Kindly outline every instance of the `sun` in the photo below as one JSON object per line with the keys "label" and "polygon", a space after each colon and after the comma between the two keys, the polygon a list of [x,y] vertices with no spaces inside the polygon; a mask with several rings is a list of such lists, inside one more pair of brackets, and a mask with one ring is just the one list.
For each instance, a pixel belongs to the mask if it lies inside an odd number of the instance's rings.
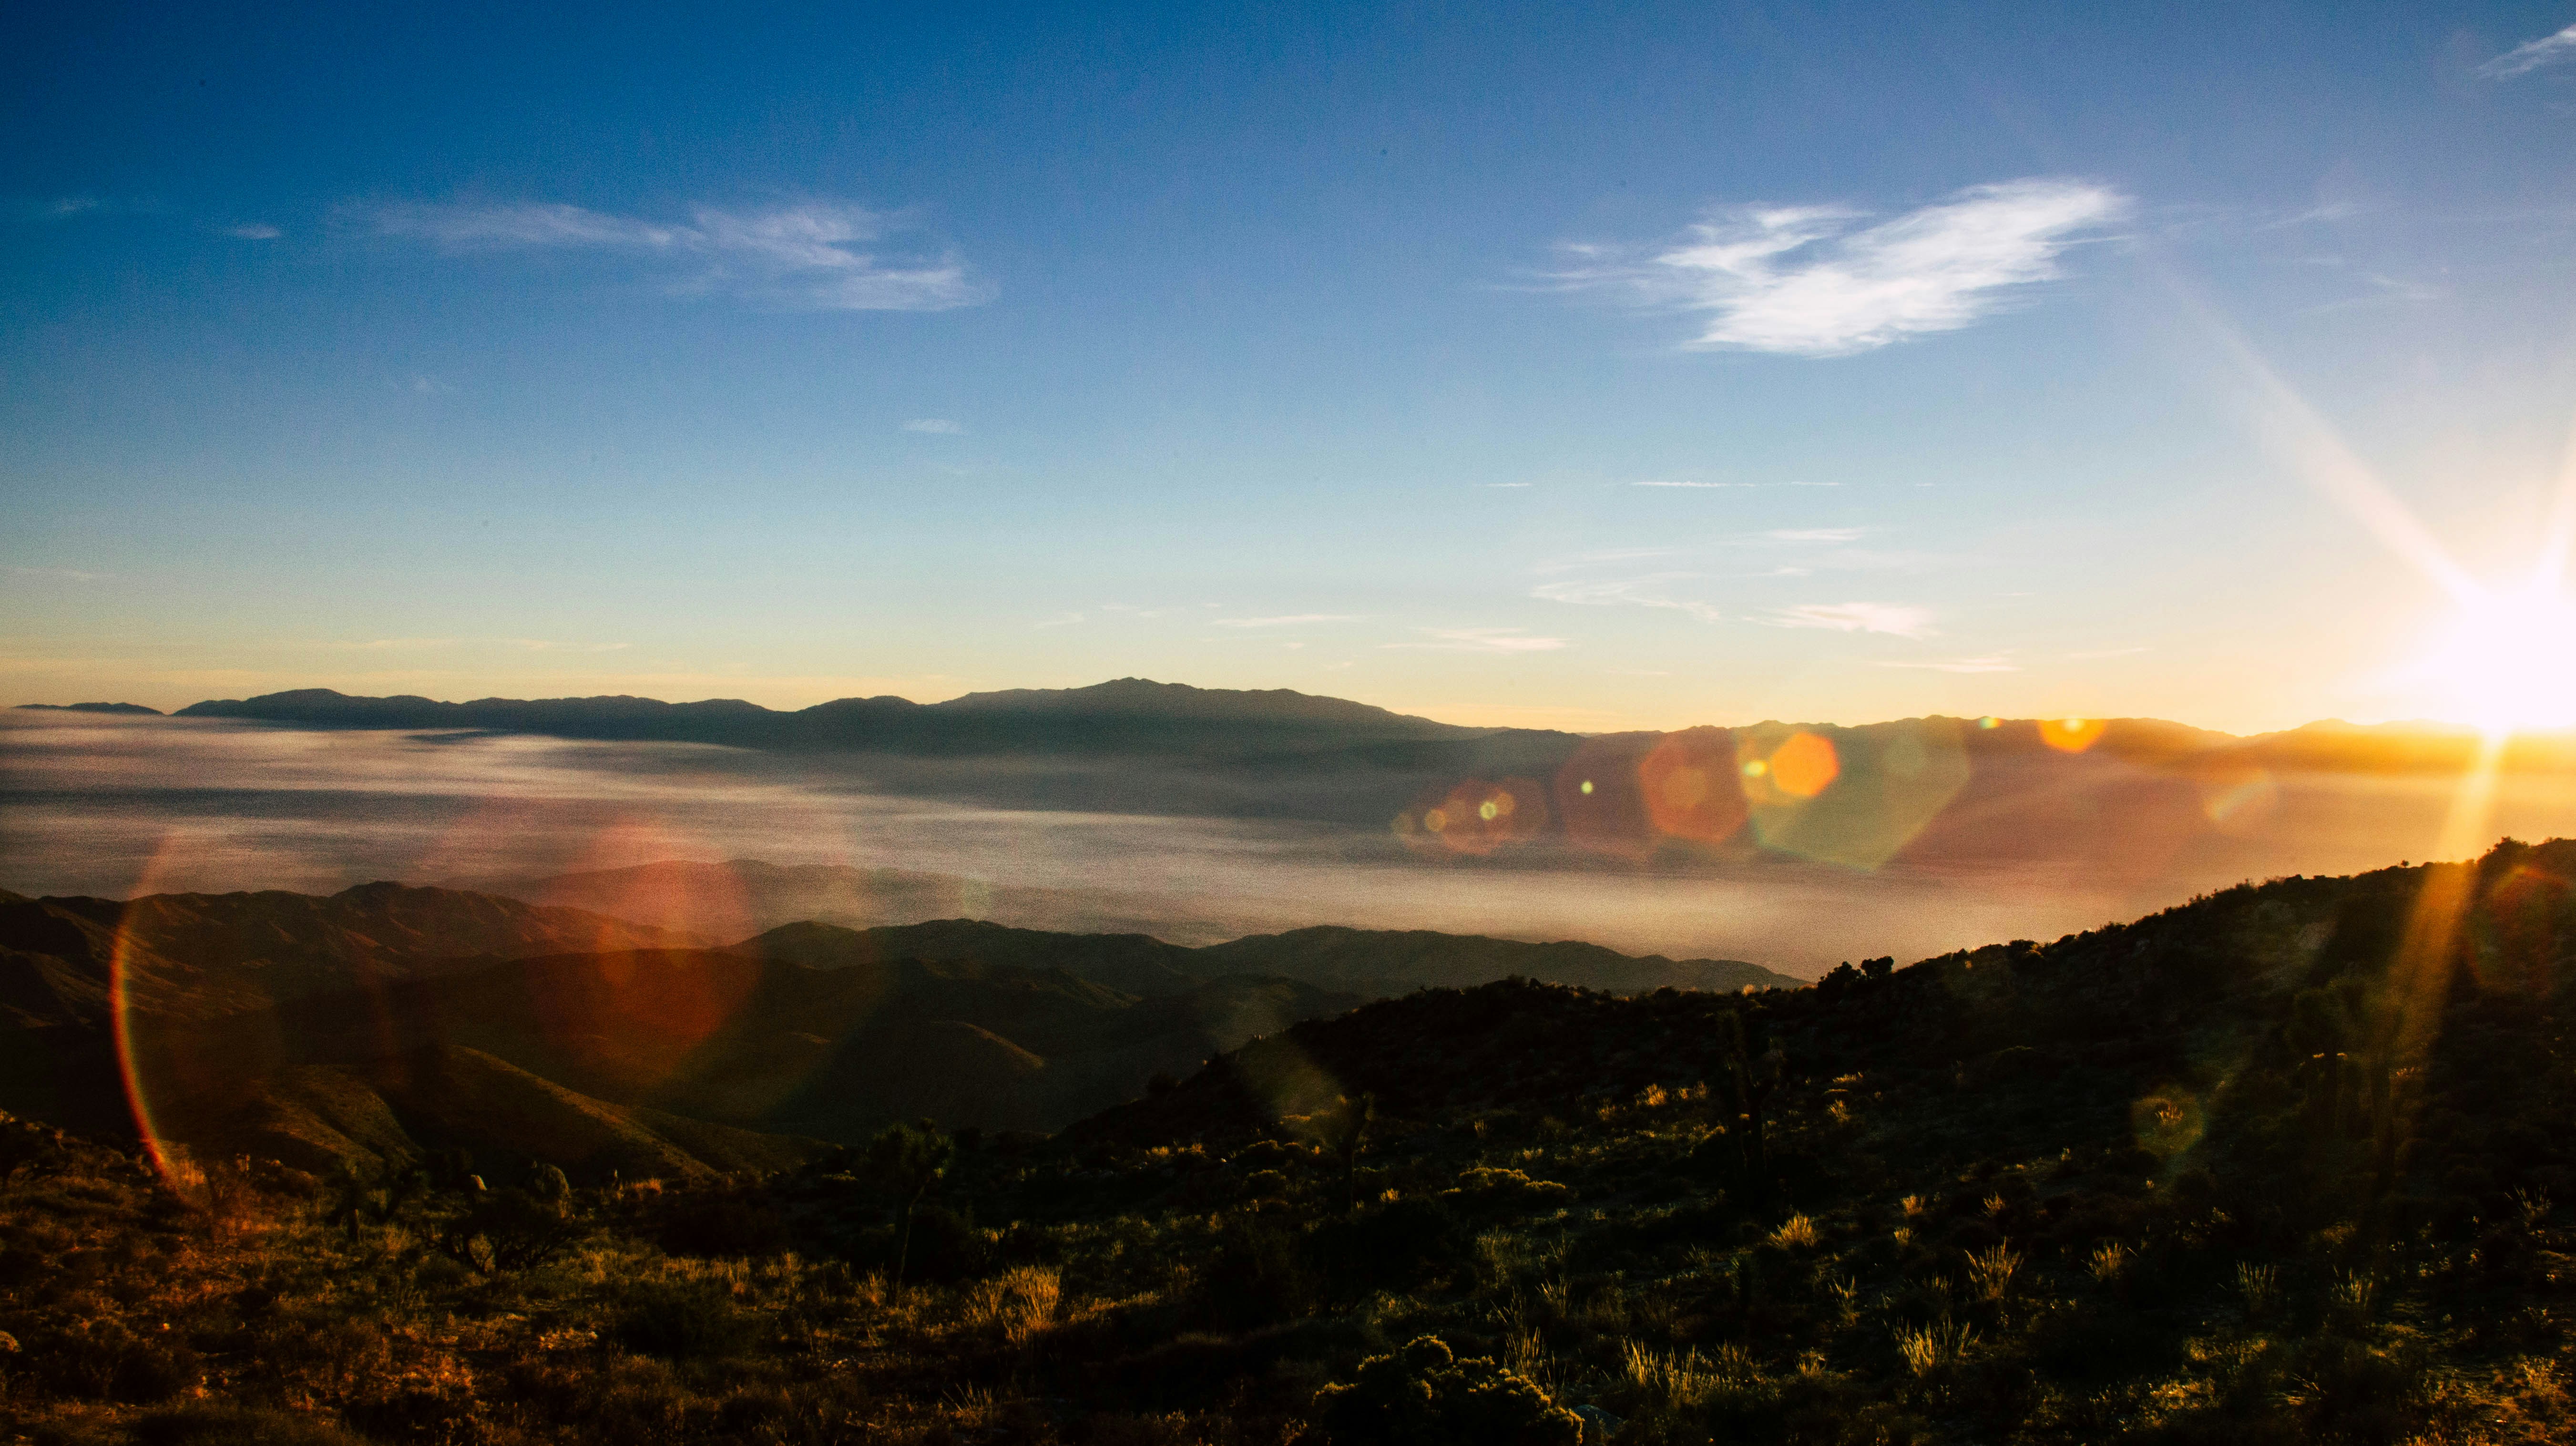
{"label": "sun", "polygon": [[2419,672],[2425,683],[2447,699],[2446,711],[2492,735],[2576,725],[2576,605],[2554,587],[2537,585],[2509,591],[2484,591],[2464,601],[2450,629],[2423,662]]}

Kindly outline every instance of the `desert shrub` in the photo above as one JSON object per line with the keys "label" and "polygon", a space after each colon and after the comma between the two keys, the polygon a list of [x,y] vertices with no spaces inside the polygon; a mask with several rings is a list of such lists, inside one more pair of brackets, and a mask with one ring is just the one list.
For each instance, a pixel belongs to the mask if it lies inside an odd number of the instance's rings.
{"label": "desert shrub", "polygon": [[197,1383],[201,1358],[183,1342],[159,1336],[137,1336],[115,1321],[99,1321],[56,1336],[38,1355],[42,1376],[53,1389],[72,1396],[144,1405],[171,1400]]}
{"label": "desert shrub", "polygon": [[1312,1307],[1319,1287],[1301,1254],[1298,1239],[1286,1231],[1254,1225],[1227,1231],[1198,1275],[1191,1314],[1203,1323],[1222,1329],[1245,1330],[1302,1314]]}
{"label": "desert shrub", "polygon": [[227,1406],[203,1405],[152,1414],[134,1423],[133,1438],[141,1446],[359,1446],[361,1440],[321,1417]]}
{"label": "desert shrub", "polygon": [[434,1239],[438,1248],[451,1258],[486,1276],[535,1269],[569,1252],[589,1234],[588,1223],[561,1204],[542,1200],[522,1190],[506,1189],[486,1193],[446,1225]]}
{"label": "desert shrub", "polygon": [[739,1258],[777,1255],[790,1249],[791,1237],[785,1219],[768,1200],[727,1193],[685,1197],[673,1204],[658,1233],[662,1247],[669,1254],[713,1258]]}
{"label": "desert shrub", "polygon": [[1424,1336],[1396,1352],[1363,1360],[1352,1383],[1328,1385],[1315,1396],[1315,1419],[1335,1446],[1438,1446],[1575,1446],[1583,1437],[1583,1419],[1554,1403],[1534,1382],[1481,1357],[1460,1360],[1440,1338]]}
{"label": "desert shrub", "polygon": [[971,1210],[952,1209],[940,1204],[923,1204],[913,1214],[906,1278],[924,1282],[952,1283],[981,1276],[992,1267],[993,1241],[975,1225]]}
{"label": "desert shrub", "polygon": [[1056,1270],[1022,1265],[990,1279],[977,1282],[966,1291],[965,1314],[971,1327],[997,1334],[1008,1343],[1020,1344],[1046,1328],[1056,1317],[1061,1298],[1060,1275]]}
{"label": "desert shrub", "polygon": [[1307,1236],[1302,1253],[1328,1294],[1345,1298],[1378,1290],[1405,1290],[1451,1274],[1474,1261],[1474,1240],[1450,1212],[1432,1201],[1404,1199],[1323,1224]]}
{"label": "desert shrub", "polygon": [[725,1294],[713,1287],[701,1285],[655,1285],[636,1292],[616,1318],[612,1334],[619,1343],[635,1353],[673,1359],[719,1359],[735,1355],[750,1344],[749,1321]]}
{"label": "desert shrub", "polygon": [[1441,1193],[1442,1202],[1455,1208],[1546,1209],[1571,1203],[1574,1191],[1562,1183],[1530,1177],[1525,1171],[1515,1168],[1491,1168],[1479,1166],[1460,1172],[1452,1188]]}

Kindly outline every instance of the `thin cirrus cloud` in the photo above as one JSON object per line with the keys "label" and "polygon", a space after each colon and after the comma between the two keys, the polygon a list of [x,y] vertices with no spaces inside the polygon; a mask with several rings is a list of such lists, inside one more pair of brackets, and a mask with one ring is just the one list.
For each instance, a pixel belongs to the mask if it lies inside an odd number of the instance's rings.
{"label": "thin cirrus cloud", "polygon": [[903,422],[901,430],[912,433],[935,435],[961,435],[965,429],[961,424],[951,419],[939,418],[921,418]]}
{"label": "thin cirrus cloud", "polygon": [[1470,652],[1496,654],[1519,654],[1564,649],[1568,644],[1565,638],[1529,636],[1520,628],[1475,628],[1457,629],[1417,628],[1429,641],[1383,643],[1380,648]]}
{"label": "thin cirrus cloud", "polygon": [[1679,612],[1707,623],[1723,622],[1727,615],[1709,603],[1669,596],[1668,585],[1700,576],[1689,572],[1663,572],[1628,578],[1596,579],[1545,583],[1533,588],[1531,596],[1543,600],[1581,606],[1633,606]]}
{"label": "thin cirrus cloud", "polygon": [[224,228],[224,234],[237,239],[259,241],[280,239],[284,234],[281,228],[267,223],[245,223]]}
{"label": "thin cirrus cloud", "polygon": [[1892,661],[1879,663],[1883,667],[1933,671],[1957,674],[1987,674],[2017,672],[2022,668],[2001,655],[1914,662]]}
{"label": "thin cirrus cloud", "polygon": [[1261,629],[1298,626],[1312,624],[1349,622],[1361,620],[1355,615],[1313,614],[1304,614],[1261,617],[1215,619],[1211,621],[1214,626],[1242,629]]}
{"label": "thin cirrus cloud", "polygon": [[1864,602],[1836,604],[1810,604],[1772,610],[1758,620],[1772,626],[1883,634],[1911,638],[1931,636],[1932,614],[1920,607]]}
{"label": "thin cirrus cloud", "polygon": [[1868,352],[1909,338],[1963,328],[2003,307],[2016,289],[2059,277],[2061,253],[2127,214],[2128,197],[2090,181],[2043,177],[1980,185],[1874,225],[1867,213],[1837,206],[1753,206],[1725,209],[1692,228],[1685,241],[1641,258],[1622,248],[1585,245],[1566,248],[1576,264],[1551,278],[1560,288],[1623,290],[1651,305],[1707,315],[1706,324],[1685,349],[1737,350],[1821,358]]}
{"label": "thin cirrus cloud", "polygon": [[2571,25],[2555,33],[2526,43],[2478,67],[2476,74],[2486,79],[2510,79],[2549,65],[2576,58],[2576,25]]}
{"label": "thin cirrus cloud", "polygon": [[920,229],[909,213],[883,213],[844,203],[808,202],[744,213],[699,206],[685,225],[614,215],[565,204],[472,205],[402,204],[379,208],[369,217],[382,235],[420,240],[449,251],[579,251],[628,257],[675,270],[674,291],[727,294],[752,303],[801,310],[937,311],[983,303],[995,294],[953,251],[887,249],[885,243]]}

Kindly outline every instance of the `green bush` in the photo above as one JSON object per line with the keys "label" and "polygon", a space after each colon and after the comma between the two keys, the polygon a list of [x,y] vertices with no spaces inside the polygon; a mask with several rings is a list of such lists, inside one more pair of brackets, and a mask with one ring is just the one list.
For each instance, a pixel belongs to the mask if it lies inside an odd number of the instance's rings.
{"label": "green bush", "polygon": [[1329,1385],[1316,1394],[1315,1420],[1336,1446],[1576,1446],[1583,1434],[1581,1417],[1557,1405],[1533,1382],[1482,1357],[1460,1360],[1440,1338],[1427,1336],[1412,1341],[1399,1352],[1364,1359],[1352,1383]]}

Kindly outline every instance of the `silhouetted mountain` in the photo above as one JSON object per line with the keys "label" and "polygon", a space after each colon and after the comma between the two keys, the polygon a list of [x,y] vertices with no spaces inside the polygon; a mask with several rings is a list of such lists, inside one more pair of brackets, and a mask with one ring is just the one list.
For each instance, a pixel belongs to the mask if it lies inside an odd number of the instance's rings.
{"label": "silhouetted mountain", "polygon": [[22,709],[129,715],[164,716],[159,710],[131,703],[84,702],[67,705],[34,703],[15,705]]}
{"label": "silhouetted mountain", "polygon": [[710,939],[742,939],[788,923],[815,921],[858,929],[941,920],[979,919],[1058,934],[1130,934],[1151,932],[1203,941],[1231,936],[1223,927],[1107,892],[996,884],[966,876],[889,868],[858,868],[836,865],[779,865],[745,858],[722,863],[673,861],[539,878],[458,881],[460,886],[541,903],[577,907]]}
{"label": "silhouetted mountain", "polygon": [[629,696],[528,700],[488,698],[455,704],[411,695],[370,699],[314,688],[189,706],[175,716],[252,719],[305,726],[404,729],[500,729],[587,738],[684,740],[768,748],[818,748],[919,753],[1208,751],[1232,754],[1321,742],[1338,748],[1362,741],[1474,739],[1499,731],[1450,726],[1357,703],[1281,690],[1208,690],[1131,678],[1070,690],[1018,690],[972,694],[926,706],[893,696],[839,700],[792,712],[777,712],[738,699],[676,704]]}
{"label": "silhouetted mountain", "polygon": [[1374,996],[1399,994],[1418,987],[1469,987],[1513,976],[1619,994],[1641,993],[1663,988],[1731,992],[1747,988],[1796,988],[1808,982],[1745,961],[1700,959],[1677,961],[1658,955],[1635,957],[1583,942],[1536,943],[1424,931],[1382,931],[1320,926],[1280,934],[1249,937],[1192,951],[1189,968],[1279,976]]}
{"label": "silhouetted mountain", "polygon": [[[203,1017],[246,1010],[308,993],[347,990],[472,961],[553,953],[694,945],[703,939],[586,911],[461,891],[377,882],[324,897],[280,891],[150,895],[122,902],[78,896],[0,901],[0,951],[68,960],[86,978],[104,979],[121,950],[130,1004]],[[26,991],[45,971],[1,973],[0,997],[39,999]]]}
{"label": "silhouetted mountain", "polygon": [[164,1131],[206,1148],[254,1152],[304,1166],[344,1149],[506,1148],[571,1165],[611,1161],[629,1173],[732,1168],[726,1161],[793,1159],[801,1146],[764,1137],[805,1133],[845,1140],[890,1120],[919,1117],[1024,1129],[1055,1128],[1260,1033],[1359,1003],[1359,997],[1285,980],[1203,979],[1171,965],[1190,952],[1143,936],[1066,936],[961,921],[861,932],[811,922],[771,931],[728,950],[664,947],[687,937],[582,911],[455,891],[376,884],[324,898],[284,893],[0,901],[0,1108],[97,1133],[121,1133],[129,1077]]}

